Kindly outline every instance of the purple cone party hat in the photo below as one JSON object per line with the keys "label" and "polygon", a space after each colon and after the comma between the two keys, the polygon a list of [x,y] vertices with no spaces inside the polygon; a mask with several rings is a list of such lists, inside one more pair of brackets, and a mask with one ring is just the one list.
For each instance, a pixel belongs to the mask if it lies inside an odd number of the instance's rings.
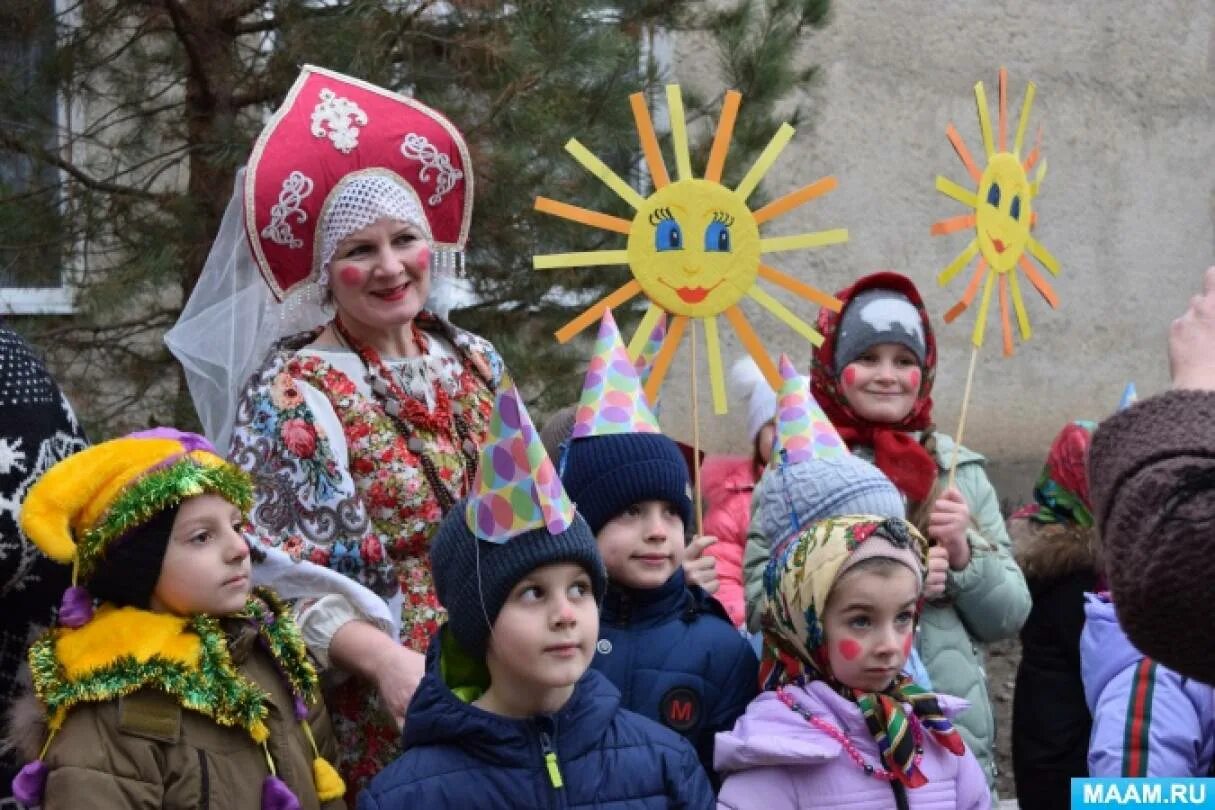
{"label": "purple cone party hat", "polygon": [[847,447],[810,392],[808,379],[799,373],[787,355],[782,354],[779,367],[783,382],[778,398],[776,421],[776,441],[772,458],[774,463],[795,464],[815,459],[830,459],[839,458],[849,454]]}
{"label": "purple cone party hat", "polygon": [[575,511],[546,452],[515,385],[509,377],[504,377],[497,394],[494,408],[467,504],[466,519],[469,527],[478,538],[495,543],[503,543],[520,534],[538,528],[546,528],[553,536],[564,532],[574,521]]}
{"label": "purple cone party hat", "polygon": [[587,372],[570,439],[629,433],[661,433],[658,422],[645,396],[637,367],[630,359],[610,309],[604,311],[593,355]]}

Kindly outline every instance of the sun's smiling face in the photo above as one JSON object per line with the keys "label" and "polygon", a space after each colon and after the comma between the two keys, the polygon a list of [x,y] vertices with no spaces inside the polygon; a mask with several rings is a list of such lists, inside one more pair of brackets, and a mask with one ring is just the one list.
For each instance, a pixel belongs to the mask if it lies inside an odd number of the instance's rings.
{"label": "sun's smiling face", "polygon": [[1008,272],[1014,268],[1025,249],[1029,239],[1031,215],[1031,188],[1025,172],[1016,156],[1007,152],[994,154],[983,173],[979,184],[976,211],[976,228],[980,251],[991,267],[998,273]]}
{"label": "sun's smiling face", "polygon": [[759,229],[753,214],[738,195],[716,182],[693,178],[674,182],[656,191],[637,212],[630,229],[627,247],[629,265],[645,294],[668,312],[693,317],[705,317],[719,314],[738,303],[754,285],[758,273],[761,250]]}

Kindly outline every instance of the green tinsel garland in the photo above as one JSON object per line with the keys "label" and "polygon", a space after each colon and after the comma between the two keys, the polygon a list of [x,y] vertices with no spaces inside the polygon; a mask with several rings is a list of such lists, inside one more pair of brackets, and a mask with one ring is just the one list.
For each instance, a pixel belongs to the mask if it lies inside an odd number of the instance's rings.
{"label": "green tinsel garland", "polygon": [[230,464],[211,467],[201,465],[188,457],[163,469],[156,470],[134,483],[117,497],[98,524],[85,532],[78,545],[77,553],[80,576],[87,577],[97,563],[109,542],[150,519],[156,514],[189,498],[208,493],[219,495],[247,513],[253,502],[253,486],[246,472]]}
{"label": "green tinsel garland", "polygon": [[[156,657],[141,663],[128,656],[93,671],[79,681],[67,681],[55,653],[56,631],[48,631],[30,648],[29,659],[36,693],[52,718],[80,703],[106,702],[145,688],[155,688],[177,698],[183,707],[209,717],[220,725],[250,730],[266,720],[268,695],[238,672],[231,659],[226,636],[217,619],[210,616],[195,616],[186,625],[202,641],[198,668]],[[295,693],[307,700],[316,698],[317,675],[307,657],[302,639],[282,602],[270,590],[258,588],[247,603],[245,615],[258,620],[258,633],[267,641],[267,647]],[[275,618],[269,624],[260,618],[268,614]]]}

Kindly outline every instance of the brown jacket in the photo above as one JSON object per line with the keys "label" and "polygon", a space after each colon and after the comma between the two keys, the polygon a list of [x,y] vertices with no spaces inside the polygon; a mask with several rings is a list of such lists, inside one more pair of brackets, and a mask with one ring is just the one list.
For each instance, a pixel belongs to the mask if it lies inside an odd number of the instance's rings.
{"label": "brown jacket", "polygon": [[[262,749],[243,728],[222,726],[206,715],[183,708],[176,698],[154,688],[145,688],[124,697],[104,702],[79,704],[70,709],[44,758],[50,772],[45,791],[43,810],[111,810],[164,808],[168,810],[258,810],[269,767]],[[268,694],[266,725],[269,731],[268,746],[279,775],[299,799],[302,810],[342,810],[346,805],[342,798],[321,804],[313,787],[312,749],[293,711],[293,698],[275,664],[248,621],[224,620],[232,662],[237,672]],[[322,702],[316,702],[307,718],[321,755],[331,762],[336,761],[336,740]],[[26,735],[39,747],[46,733]],[[27,760],[37,756],[25,742]]]}
{"label": "brown jacket", "polygon": [[1101,561],[1108,579],[1120,623],[1134,646],[1145,654],[1184,675],[1215,684],[1215,623],[1211,620],[1213,584],[1215,580],[1215,392],[1173,391],[1139,403],[1107,419],[1095,432],[1090,453],[1090,489],[1101,538]]}

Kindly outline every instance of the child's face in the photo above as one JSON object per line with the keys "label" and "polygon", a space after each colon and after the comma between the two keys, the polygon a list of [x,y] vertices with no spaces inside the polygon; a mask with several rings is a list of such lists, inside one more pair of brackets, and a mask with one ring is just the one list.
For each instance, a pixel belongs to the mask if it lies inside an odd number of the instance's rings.
{"label": "child's face", "polygon": [[582,566],[571,563],[557,563],[536,568],[518,582],[508,596],[494,623],[486,657],[493,688],[540,701],[538,705],[551,705],[544,694],[572,688],[590,665],[598,635],[598,607],[595,601],[590,576]]}
{"label": "child's face", "polygon": [[633,505],[603,525],[597,536],[598,547],[610,579],[616,583],[630,588],[649,589],[660,587],[671,577],[682,563],[684,552],[684,527],[682,517],[674,506],[664,501],[650,500]]}
{"label": "child's face", "polygon": [[880,691],[888,686],[903,666],[910,653],[914,638],[914,611],[919,592],[919,580],[906,566],[898,565],[882,571],[863,570],[847,573],[833,585],[823,619],[823,625],[831,670],[836,679],[848,687],[870,691]]}
{"label": "child's face", "polygon": [[227,615],[243,610],[252,586],[250,552],[246,539],[240,531],[244,519],[239,508],[216,494],[204,494],[182,502],[174,521],[159,578],[151,596],[151,608],[156,611],[184,616],[196,614]]}
{"label": "child's face", "polygon": [[910,413],[918,397],[922,378],[922,371],[914,354],[903,345],[883,342],[870,347],[855,360],[844,368],[840,375],[840,388],[846,400],[859,417],[870,422],[887,423],[899,423]]}

